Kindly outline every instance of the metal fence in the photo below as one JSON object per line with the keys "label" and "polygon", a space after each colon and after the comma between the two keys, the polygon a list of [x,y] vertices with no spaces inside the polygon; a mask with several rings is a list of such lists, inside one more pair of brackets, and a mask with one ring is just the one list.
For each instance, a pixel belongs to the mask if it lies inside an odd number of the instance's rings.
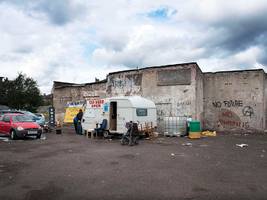
{"label": "metal fence", "polygon": [[174,136],[177,135],[184,134],[186,130],[186,123],[187,117],[185,116],[177,116],[173,117],[164,117],[163,119],[164,125],[164,129],[163,131],[164,135]]}

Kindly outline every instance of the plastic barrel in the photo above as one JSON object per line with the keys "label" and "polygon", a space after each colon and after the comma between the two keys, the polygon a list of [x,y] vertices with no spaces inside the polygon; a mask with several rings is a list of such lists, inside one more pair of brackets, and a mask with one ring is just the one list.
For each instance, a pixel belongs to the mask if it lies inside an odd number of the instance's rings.
{"label": "plastic barrel", "polygon": [[201,137],[201,130],[200,121],[193,121],[189,122],[189,138],[193,139],[197,139]]}

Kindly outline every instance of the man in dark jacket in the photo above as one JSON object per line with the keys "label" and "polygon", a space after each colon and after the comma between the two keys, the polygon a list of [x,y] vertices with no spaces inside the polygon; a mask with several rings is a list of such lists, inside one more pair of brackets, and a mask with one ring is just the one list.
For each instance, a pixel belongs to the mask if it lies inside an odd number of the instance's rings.
{"label": "man in dark jacket", "polygon": [[81,121],[83,116],[83,112],[82,109],[80,109],[78,114],[76,115],[77,121],[77,134],[83,135],[82,134],[82,128]]}
{"label": "man in dark jacket", "polygon": [[78,134],[78,129],[77,128],[78,120],[76,115],[73,120],[73,122],[76,134]]}

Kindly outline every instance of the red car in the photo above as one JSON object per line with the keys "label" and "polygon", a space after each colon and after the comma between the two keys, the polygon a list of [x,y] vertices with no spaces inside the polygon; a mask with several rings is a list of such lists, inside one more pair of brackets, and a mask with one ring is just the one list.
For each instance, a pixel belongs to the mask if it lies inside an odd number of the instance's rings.
{"label": "red car", "polygon": [[27,136],[36,136],[36,138],[40,138],[43,131],[41,127],[35,122],[32,121],[32,118],[27,115],[23,114],[15,113],[10,113],[0,116],[0,133],[5,135],[9,135],[13,140],[19,138],[23,138]]}

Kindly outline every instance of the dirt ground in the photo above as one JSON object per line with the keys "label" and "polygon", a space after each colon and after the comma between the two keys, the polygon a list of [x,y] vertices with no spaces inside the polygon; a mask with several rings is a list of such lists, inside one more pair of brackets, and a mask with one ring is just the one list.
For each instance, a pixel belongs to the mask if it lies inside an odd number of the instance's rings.
{"label": "dirt ground", "polygon": [[[191,140],[187,138],[172,138],[164,137],[153,140],[141,140],[138,146],[122,146],[118,139],[107,140],[99,139],[88,139],[84,136],[75,135],[73,130],[68,128],[60,135],[53,133],[46,134],[44,139],[37,140],[33,139],[10,141],[0,140],[0,200],[19,199],[31,200],[70,199],[105,199],[109,200],[124,199],[184,199],[188,200],[199,199],[220,199],[224,200],[237,199],[267,199],[267,135],[231,135],[225,134],[214,137],[208,137],[197,140]],[[236,144],[248,143],[248,147],[240,148]]]}

